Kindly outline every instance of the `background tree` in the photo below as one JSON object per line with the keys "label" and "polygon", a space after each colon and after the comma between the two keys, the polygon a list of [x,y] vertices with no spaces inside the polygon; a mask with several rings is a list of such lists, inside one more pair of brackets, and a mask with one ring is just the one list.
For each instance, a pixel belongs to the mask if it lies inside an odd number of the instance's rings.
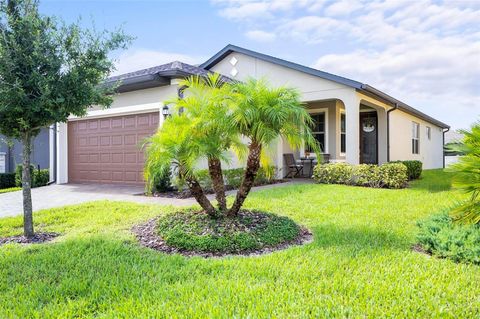
{"label": "background tree", "polygon": [[113,88],[100,85],[115,67],[109,56],[111,51],[125,47],[130,39],[120,31],[98,33],[83,29],[77,24],[66,25],[57,19],[39,14],[38,1],[32,0],[0,0],[0,133],[8,137],[21,140],[24,146],[22,184],[23,191],[24,233],[27,238],[31,238],[34,234],[32,214],[30,159],[32,140],[43,127],[47,127],[57,122],[66,122],[69,115],[84,116],[91,105],[108,106],[112,101]]}
{"label": "background tree", "polygon": [[454,220],[465,223],[472,224],[480,223],[480,122],[473,124],[470,130],[462,130],[461,132],[464,136],[462,141],[453,147],[453,151],[463,154],[458,163],[454,164],[450,167],[450,171],[454,171],[453,183],[455,187],[461,189],[467,193],[471,194],[470,200],[453,209],[451,213]]}

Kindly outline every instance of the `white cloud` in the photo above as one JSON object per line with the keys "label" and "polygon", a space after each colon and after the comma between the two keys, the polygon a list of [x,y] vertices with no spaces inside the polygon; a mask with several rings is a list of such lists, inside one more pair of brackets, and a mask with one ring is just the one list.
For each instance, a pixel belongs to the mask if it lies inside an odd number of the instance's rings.
{"label": "white cloud", "polygon": [[[304,46],[307,51],[318,47],[328,54],[319,57],[312,65],[317,68],[368,83],[444,121],[454,121],[453,126],[465,126],[480,115],[480,40],[480,1],[448,1],[440,2],[432,0],[416,1],[381,0],[340,0],[335,2],[326,0],[294,2],[286,1],[281,9],[272,5],[276,1],[254,1],[264,3],[264,13],[268,15],[269,19],[251,16],[244,26],[270,34],[277,34],[276,38],[284,42],[292,41],[292,47]],[[347,43],[350,51],[345,53],[345,49],[337,43]],[[337,45],[328,46],[330,40]],[[224,3],[223,10],[229,5]]]}
{"label": "white cloud", "polygon": [[111,75],[117,75],[126,73],[151,67],[167,63],[178,60],[179,61],[190,64],[197,64],[206,60],[205,58],[201,57],[169,52],[158,51],[143,49],[137,49],[139,50],[127,51],[117,58],[116,71]]}
{"label": "white cloud", "polygon": [[330,16],[347,16],[353,12],[361,8],[362,4],[358,1],[354,0],[340,0],[342,1],[337,1],[330,5],[325,9],[325,14],[329,15]]}
{"label": "white cloud", "polygon": [[246,37],[247,37],[250,39],[260,42],[271,42],[275,40],[276,39],[276,35],[273,33],[267,32],[260,30],[252,30],[245,33]]}

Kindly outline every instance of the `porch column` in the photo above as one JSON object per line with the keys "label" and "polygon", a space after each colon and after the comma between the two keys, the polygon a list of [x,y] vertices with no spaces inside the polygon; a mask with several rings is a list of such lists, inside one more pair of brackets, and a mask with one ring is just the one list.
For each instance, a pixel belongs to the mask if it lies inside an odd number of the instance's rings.
{"label": "porch column", "polygon": [[360,101],[354,93],[346,98],[341,99],[345,103],[346,126],[346,162],[350,164],[359,164],[360,147],[359,134],[360,127],[359,122]]}

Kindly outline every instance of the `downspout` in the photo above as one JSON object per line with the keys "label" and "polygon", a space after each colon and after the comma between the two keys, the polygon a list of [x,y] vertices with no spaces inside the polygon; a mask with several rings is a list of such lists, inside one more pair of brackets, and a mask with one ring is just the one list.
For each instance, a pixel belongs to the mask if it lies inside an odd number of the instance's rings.
{"label": "downspout", "polygon": [[[56,177],[57,171],[57,122],[50,127],[50,130],[54,131],[53,132],[53,136],[52,141],[51,141],[53,145],[52,150],[53,148],[53,155],[51,152],[50,156],[52,156],[52,157],[50,161],[53,165],[49,168],[53,171],[51,175],[52,176],[51,180],[46,184],[49,185],[56,183],[57,175]],[[50,133],[49,136],[50,138]]]}
{"label": "downspout", "polygon": [[387,162],[390,162],[390,113],[398,109],[398,103],[395,103],[393,108],[387,111]]}
{"label": "downspout", "polygon": [[446,133],[451,129],[449,128],[445,129],[447,130],[442,130],[443,133],[442,138],[442,152],[443,158],[442,156],[443,160],[443,168],[445,168],[445,133]]}

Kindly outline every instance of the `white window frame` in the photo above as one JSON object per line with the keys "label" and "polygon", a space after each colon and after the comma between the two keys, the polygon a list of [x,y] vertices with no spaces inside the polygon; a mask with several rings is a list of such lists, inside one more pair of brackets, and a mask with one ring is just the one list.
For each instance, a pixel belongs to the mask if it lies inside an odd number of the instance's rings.
{"label": "white window frame", "polygon": [[[346,130],[346,114],[345,110],[341,110],[340,112],[339,123],[339,130],[340,134],[339,143],[339,147],[340,153],[339,151],[340,156],[346,156],[346,134],[347,136]],[[345,152],[342,152],[341,147],[341,138],[342,134],[345,134]],[[345,131],[346,132],[342,133],[342,128],[341,124],[342,120],[342,115],[344,115],[345,117]]]}
{"label": "white window frame", "polygon": [[[329,154],[329,127],[328,122],[329,124],[328,110],[330,109],[326,108],[317,108],[313,109],[307,109],[308,113],[312,115],[314,114],[323,113],[325,114],[325,130],[324,134],[325,138],[325,143],[323,153],[328,154]],[[306,155],[305,154],[305,147],[303,144],[300,149],[301,155],[302,156]],[[315,154],[311,154],[311,156],[315,157],[316,155]]]}
{"label": "white window frame", "polygon": [[428,140],[430,141],[431,139],[431,131],[432,131],[430,126],[426,126],[426,135]]}
{"label": "white window frame", "polygon": [[[420,154],[420,123],[413,121],[412,122],[412,131],[411,148],[412,154],[416,155]],[[416,150],[414,141],[417,141],[416,146]]]}

